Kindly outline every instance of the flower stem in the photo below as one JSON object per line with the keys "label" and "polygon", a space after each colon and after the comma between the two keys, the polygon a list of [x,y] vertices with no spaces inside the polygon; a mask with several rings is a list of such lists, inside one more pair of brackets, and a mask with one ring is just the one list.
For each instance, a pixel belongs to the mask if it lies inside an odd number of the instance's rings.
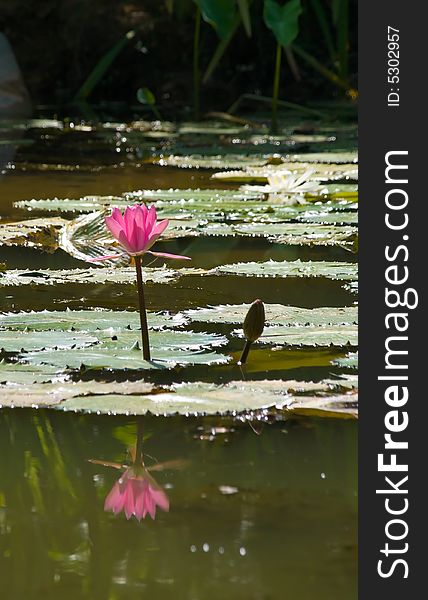
{"label": "flower stem", "polygon": [[278,131],[278,101],[279,91],[280,77],[281,67],[282,47],[280,43],[277,43],[276,56],[274,78],[273,90],[272,103],[272,112],[271,133],[275,135]]}
{"label": "flower stem", "polygon": [[139,304],[141,330],[143,353],[144,360],[151,361],[148,329],[143,283],[141,263],[141,257],[136,255],[135,259]]}
{"label": "flower stem", "polygon": [[143,420],[142,418],[137,421],[136,447],[135,465],[140,467],[143,463],[143,441],[144,437],[143,436]]}
{"label": "flower stem", "polygon": [[246,363],[250,349],[252,342],[248,340],[247,340],[240,358],[238,362],[238,365],[242,365]]}

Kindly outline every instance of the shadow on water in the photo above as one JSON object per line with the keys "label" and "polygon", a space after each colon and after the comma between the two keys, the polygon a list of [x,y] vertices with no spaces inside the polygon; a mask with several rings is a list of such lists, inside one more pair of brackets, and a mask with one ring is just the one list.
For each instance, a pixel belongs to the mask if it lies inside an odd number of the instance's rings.
{"label": "shadow on water", "polygon": [[[139,425],[140,436],[135,449],[137,427],[136,418],[85,416],[40,411],[8,411],[0,413],[0,447],[3,458],[0,468],[0,569],[3,597],[13,600],[24,598],[105,600],[150,595],[160,600],[175,598],[275,599],[330,600],[334,598],[356,599],[356,423],[319,420],[291,420],[264,426],[259,436],[247,425],[223,418],[144,418]],[[141,495],[144,480],[152,483],[158,505],[154,521],[148,513],[139,521],[129,513],[139,505],[153,509]],[[128,503],[128,515],[103,512],[107,496],[118,510],[121,502],[118,478],[122,479],[122,491],[131,490],[131,478],[140,478]],[[130,471],[132,460],[142,452],[147,470]],[[105,462],[126,465],[125,475]],[[98,464],[88,462],[96,457]]]}

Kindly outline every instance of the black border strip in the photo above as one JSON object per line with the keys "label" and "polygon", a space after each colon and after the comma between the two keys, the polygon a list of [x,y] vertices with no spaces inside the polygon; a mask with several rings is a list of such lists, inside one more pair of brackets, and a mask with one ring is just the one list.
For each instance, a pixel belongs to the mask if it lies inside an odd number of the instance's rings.
{"label": "black border strip", "polygon": [[[427,453],[425,441],[428,437],[428,401],[422,376],[427,369],[423,334],[428,330],[424,318],[422,280],[426,272],[425,223],[423,217],[428,201],[423,184],[428,175],[426,130],[427,110],[425,95],[427,25],[422,13],[425,2],[359,0],[359,117],[360,139],[359,147],[360,247],[360,353],[359,492],[359,597],[363,600],[386,598],[392,600],[428,597],[424,576],[428,571],[425,537],[428,533],[425,489],[428,483],[424,459]],[[394,327],[388,332],[385,323],[386,314],[395,310],[385,305],[385,287],[404,293],[405,288],[415,288],[419,294],[419,306],[413,310],[401,307],[396,310],[408,313],[408,342],[396,342],[409,353],[399,357],[409,368],[385,371],[385,339],[394,333]],[[392,184],[406,191],[409,200],[406,209],[390,213],[397,219],[408,213],[409,224],[406,230],[390,231],[385,224],[385,195],[392,186],[385,182],[385,154],[390,151],[407,151],[409,155],[401,155],[401,163],[408,163],[408,183]],[[391,452],[385,452],[386,413],[396,410],[396,426],[403,426],[406,411],[410,422],[403,431],[392,434],[394,439],[408,443],[408,448],[396,452],[398,463],[409,464],[408,471],[392,473],[378,471],[378,454],[385,454],[384,463],[389,461]],[[409,399],[404,406],[388,406],[384,398],[386,388],[395,384],[377,378],[386,374],[408,375],[409,381],[398,380],[400,394],[404,394],[403,387],[408,385]],[[399,30],[399,82],[388,82],[388,25]],[[388,540],[386,529],[388,521],[395,518],[404,520],[410,528],[403,540]],[[385,268],[397,264],[400,278],[406,265],[409,270],[409,280],[403,285],[391,285],[385,282]],[[397,483],[404,477],[409,479],[399,487],[409,493],[376,494],[376,489],[385,489],[385,475]],[[385,247],[390,246],[390,256],[400,243],[408,247],[409,257],[403,249],[394,262],[385,259]],[[401,515],[388,515],[384,502],[389,496],[391,508],[403,509],[408,499],[408,510]],[[399,106],[388,106],[388,92],[398,87],[400,99]],[[398,536],[405,532],[404,524],[396,523],[389,526],[388,532]],[[407,547],[407,551],[387,555],[380,552],[386,545],[397,551]],[[383,560],[381,570],[393,573],[384,579],[378,574],[379,560]],[[404,563],[392,564],[402,558],[408,566],[408,578],[404,577],[406,570]]]}

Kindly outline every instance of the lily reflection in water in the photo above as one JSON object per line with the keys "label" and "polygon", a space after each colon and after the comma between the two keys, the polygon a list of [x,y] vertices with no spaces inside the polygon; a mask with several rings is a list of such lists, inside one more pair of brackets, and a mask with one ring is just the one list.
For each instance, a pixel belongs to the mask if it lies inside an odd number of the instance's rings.
{"label": "lily reflection in water", "polygon": [[155,464],[147,467],[144,462],[144,457],[142,451],[142,440],[141,427],[139,427],[136,445],[128,451],[132,461],[131,465],[108,462],[91,459],[92,463],[119,469],[124,471],[105,499],[104,510],[108,512],[112,512],[116,515],[123,511],[128,521],[133,515],[139,521],[149,515],[154,520],[157,506],[165,512],[169,512],[169,499],[162,486],[158,484],[150,472],[184,468],[186,461],[178,459]]}

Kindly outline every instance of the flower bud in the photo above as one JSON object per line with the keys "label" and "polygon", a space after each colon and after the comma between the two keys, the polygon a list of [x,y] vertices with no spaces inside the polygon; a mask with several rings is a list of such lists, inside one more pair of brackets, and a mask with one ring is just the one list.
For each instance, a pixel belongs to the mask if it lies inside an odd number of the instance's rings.
{"label": "flower bud", "polygon": [[243,324],[243,329],[245,337],[249,342],[254,342],[262,335],[265,323],[265,311],[263,302],[259,299],[256,299],[251,305],[248,311]]}

